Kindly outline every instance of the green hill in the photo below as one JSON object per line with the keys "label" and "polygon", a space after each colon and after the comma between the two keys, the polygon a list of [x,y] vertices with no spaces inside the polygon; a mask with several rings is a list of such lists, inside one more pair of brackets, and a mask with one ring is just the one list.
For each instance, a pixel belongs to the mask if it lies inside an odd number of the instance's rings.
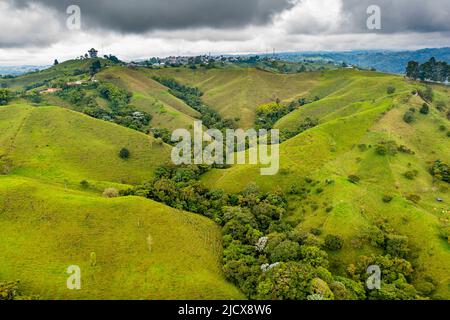
{"label": "green hill", "polygon": [[[434,278],[438,284],[435,296],[448,299],[450,295],[450,244],[440,236],[440,227],[448,218],[450,196],[445,182],[435,181],[429,173],[430,164],[439,159],[447,163],[450,159],[450,142],[447,133],[449,126],[445,113],[436,109],[439,102],[450,105],[449,89],[441,86],[434,86],[435,103],[431,104],[430,113],[425,115],[418,112],[425,101],[412,93],[419,85],[403,81],[400,77],[355,72],[345,73],[334,71],[323,76],[325,82],[310,91],[329,90],[329,95],[319,101],[307,105],[281,119],[277,124],[278,128],[294,127],[307,117],[314,117],[320,120],[319,125],[281,144],[280,153],[280,172],[275,176],[260,176],[258,166],[244,165],[225,170],[212,170],[201,179],[211,188],[220,188],[233,192],[242,190],[253,181],[264,190],[276,190],[280,188],[288,194],[294,189],[304,188],[307,193],[306,198],[290,195],[290,214],[283,218],[287,221],[302,221],[301,228],[308,230],[320,229],[322,234],[336,234],[345,238],[343,251],[331,255],[336,272],[346,272],[342,268],[356,260],[358,256],[378,252],[363,240],[365,231],[383,220],[397,233],[407,236],[414,253],[415,272],[413,283],[421,287],[425,279]],[[380,144],[400,150],[394,155],[380,155],[377,150]],[[414,123],[406,124],[402,117],[411,107],[415,109]],[[417,170],[417,177],[412,180],[405,177],[405,173]],[[388,96],[386,92],[387,86],[394,86],[397,92]],[[353,175],[360,179],[357,183],[350,182],[348,177]],[[389,204],[382,200],[386,195],[393,198]],[[328,88],[334,82],[335,88]],[[439,197],[443,202],[436,202]]]}
{"label": "green hill", "polygon": [[[47,69],[29,73],[10,79],[0,79],[0,85],[4,85],[8,88],[15,91],[18,90],[29,89],[41,87],[46,87],[51,81],[55,81],[61,79],[67,82],[88,77],[89,68],[92,63],[93,59],[86,59],[82,60],[69,60]],[[113,64],[109,61],[104,59],[100,59],[103,66]]]}
{"label": "green hill", "polygon": [[[221,274],[219,260],[221,249],[220,231],[214,223],[200,216],[176,210],[143,198],[124,197],[113,199],[106,199],[87,193],[73,191],[36,182],[30,179],[16,176],[0,176],[0,226],[0,279],[20,279],[22,289],[46,299],[236,299],[243,297],[232,285],[226,282]],[[69,275],[65,271],[71,264],[81,267],[81,290],[68,290],[66,284]]]}
{"label": "green hill", "polygon": [[[0,226],[0,280],[20,279],[22,290],[45,299],[236,299],[243,298],[237,289],[225,281],[220,268],[221,246],[221,230],[211,221],[198,215],[183,212],[143,198],[125,197],[110,199],[102,197],[99,193],[108,187],[125,188],[127,184],[136,184],[151,178],[156,167],[167,162],[170,150],[168,146],[156,142],[149,136],[108,122],[97,120],[76,112],[57,107],[35,107],[24,105],[0,106]],[[71,265],[79,265],[82,271],[82,291],[71,291],[66,288],[66,268]],[[130,150],[130,157],[124,161],[118,154],[122,146]],[[79,184],[84,179],[90,184],[84,188]],[[94,266],[91,256],[93,252],[97,260]]]}
{"label": "green hill", "polygon": [[[98,120],[76,112],[57,107],[32,107],[24,105],[0,106],[0,136],[2,137],[0,149],[2,162],[9,167],[8,172],[77,186],[83,180],[98,182],[101,187],[103,182],[108,182],[128,184],[139,183],[152,177],[155,168],[169,160],[170,148],[163,144],[159,144],[150,136],[110,123]],[[131,154],[130,158],[125,160],[119,157],[120,148],[128,148]]]}
{"label": "green hill", "polygon": [[98,80],[110,82],[133,93],[133,96],[130,104],[140,110],[151,114],[153,118],[151,122],[151,126],[159,128],[165,128],[170,130],[174,130],[180,128],[188,128],[192,126],[195,119],[199,117],[199,113],[187,105],[182,101],[169,93],[167,88],[155,81],[143,71],[124,67],[112,67],[106,69],[97,75]]}
{"label": "green hill", "polygon": [[[279,261],[276,257],[254,254],[255,239],[267,234],[274,243],[280,235],[294,240],[303,247],[308,243],[320,250],[328,234],[343,238],[342,250],[327,250],[332,276],[349,276],[348,270],[362,256],[385,255],[388,249],[373,244],[379,230],[383,235],[383,246],[387,243],[385,236],[407,236],[409,260],[415,269],[407,283],[413,283],[420,295],[438,299],[450,299],[450,243],[444,230],[449,224],[449,184],[431,175],[430,168],[436,160],[450,163],[449,117],[450,88],[432,84],[433,94],[426,98],[425,84],[408,81],[398,76],[346,69],[294,74],[279,74],[248,68],[189,68],[135,69],[114,66],[105,69],[96,76],[101,81],[109,82],[134,93],[129,105],[153,115],[152,126],[171,129],[188,128],[200,114],[169,93],[168,89],[152,79],[152,75],[172,79],[186,85],[198,87],[204,94],[201,99],[225,118],[236,120],[240,128],[255,126],[256,106],[279,99],[283,104],[303,98],[308,102],[275,122],[276,129],[295,131],[307,118],[318,120],[318,125],[292,137],[280,144],[280,170],[276,176],[261,176],[259,165],[237,165],[227,169],[212,169],[200,178],[209,189],[222,189],[230,193],[242,191],[254,182],[262,191],[274,193],[253,206],[252,191],[234,196],[206,190],[195,181],[178,192],[177,186],[192,182],[189,169],[182,168],[174,173],[163,172],[152,192],[164,198],[178,196],[197,213],[223,203],[249,206],[222,214],[210,215],[222,224],[228,265],[223,267],[228,278],[249,280],[239,287],[256,285],[248,274],[264,278],[260,268],[261,263]],[[0,108],[0,174],[0,254],[0,279],[21,279],[26,289],[46,297],[59,299],[110,298],[142,299],[151,298],[201,298],[216,299],[243,298],[236,288],[224,281],[219,262],[221,255],[220,230],[212,221],[141,198],[125,197],[110,199],[100,197],[99,192],[111,186],[121,189],[152,178],[155,168],[170,161],[170,147],[145,134],[59,107],[14,104]],[[282,221],[264,221],[269,226],[245,234],[257,212],[259,219],[272,209],[265,207],[269,200],[276,204],[278,190],[287,196],[286,208],[281,209]],[[65,286],[65,267],[76,263],[86,270],[85,288],[78,292],[68,292]],[[308,238],[299,240],[283,229],[287,224]],[[231,242],[232,236],[243,232],[246,245]],[[118,157],[121,147],[130,150],[130,159]],[[258,282],[258,292],[265,292],[267,282]],[[89,181],[89,188],[82,189],[81,180]],[[205,196],[191,203],[197,192]],[[96,264],[90,261],[91,252],[95,252]],[[152,252],[148,246],[149,234],[152,240]]]}
{"label": "green hill", "polygon": [[166,68],[152,71],[148,73],[162,77],[173,78],[177,81],[186,85],[197,87],[204,93],[203,100],[206,104],[220,113],[226,119],[240,119],[237,123],[240,128],[248,128],[253,126],[256,116],[256,107],[262,104],[274,101],[278,99],[286,102],[303,97],[318,83],[319,73],[281,74],[273,73],[252,68],[210,69],[200,69],[194,70],[183,68]]}

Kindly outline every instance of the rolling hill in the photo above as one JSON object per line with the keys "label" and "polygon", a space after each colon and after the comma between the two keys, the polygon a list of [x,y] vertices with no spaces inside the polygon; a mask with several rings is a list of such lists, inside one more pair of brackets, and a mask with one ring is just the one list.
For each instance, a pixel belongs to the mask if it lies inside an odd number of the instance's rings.
{"label": "rolling hill", "polygon": [[303,97],[318,83],[317,79],[320,73],[281,74],[273,73],[252,68],[199,69],[195,70],[184,68],[169,68],[163,69],[148,71],[149,74],[167,78],[172,78],[183,84],[199,88],[205,94],[202,98],[206,104],[220,113],[224,119],[238,119],[237,126],[241,128],[249,128],[253,126],[256,118],[256,107],[262,104],[275,101],[277,99],[287,102]]}
{"label": "rolling hill", "polygon": [[[292,194],[290,201],[291,213],[283,219],[290,221],[302,220],[301,228],[307,230],[320,229],[323,234],[338,234],[346,240],[341,254],[331,254],[337,271],[344,272],[342,265],[347,265],[363,254],[377,253],[377,250],[361,243],[361,238],[366,230],[380,221],[384,221],[398,233],[406,235],[415,251],[414,263],[417,269],[414,282],[419,287],[428,276],[439,280],[436,297],[450,297],[450,267],[450,244],[439,236],[439,226],[448,216],[450,199],[447,186],[434,180],[428,171],[433,162],[440,159],[447,163],[450,159],[450,141],[446,134],[449,126],[444,114],[437,110],[434,102],[429,114],[425,115],[416,111],[415,121],[409,125],[403,121],[403,115],[412,108],[419,110],[425,101],[411,93],[418,88],[419,84],[407,82],[398,77],[350,71],[345,73],[332,71],[324,76],[320,85],[311,90],[311,94],[325,90],[329,91],[325,98],[304,106],[281,119],[276,126],[281,129],[297,126],[306,116],[320,119],[319,125],[281,144],[280,153],[280,172],[275,176],[259,176],[259,166],[243,165],[224,170],[212,170],[201,179],[211,188],[219,188],[234,192],[242,190],[251,183],[255,183],[264,190],[282,190],[287,193],[294,188],[304,188],[309,190],[306,200]],[[399,152],[394,155],[379,155],[376,147],[385,144],[405,147],[409,151]],[[443,86],[434,86],[435,100],[450,104],[449,89]],[[417,178],[411,180],[405,177],[405,172],[417,170]],[[395,86],[396,94],[386,94],[387,86]],[[358,183],[350,182],[348,176],[358,176]],[[394,199],[388,203],[382,201],[386,195]]]}
{"label": "rolling hill", "polygon": [[[407,237],[411,260],[415,270],[410,280],[422,295],[438,299],[450,299],[450,244],[439,232],[449,217],[449,185],[433,177],[429,171],[435,160],[450,162],[448,111],[450,104],[450,88],[439,85],[427,85],[433,88],[433,101],[428,101],[416,92],[425,90],[425,84],[409,81],[399,76],[347,69],[291,74],[279,74],[250,68],[196,69],[181,68],[139,69],[111,66],[102,70],[96,77],[101,81],[110,82],[133,93],[130,105],[153,115],[152,125],[169,129],[188,128],[199,114],[169,92],[168,88],[153,80],[153,76],[172,78],[183,84],[199,88],[204,94],[202,100],[226,118],[235,120],[240,128],[254,127],[257,106],[279,99],[283,105],[303,97],[309,102],[277,120],[275,129],[294,130],[309,118],[318,120],[318,125],[288,139],[280,145],[280,170],[276,176],[260,176],[260,165],[237,165],[227,169],[212,169],[199,179],[209,188],[236,194],[254,183],[264,192],[283,192],[288,200],[283,222],[293,224],[296,231],[313,232],[322,243],[327,235],[337,235],[343,239],[342,251],[328,251],[332,275],[344,275],[360,256],[383,253],[367,241],[367,232],[380,225],[387,233]],[[224,280],[219,261],[221,255],[221,231],[211,220],[138,197],[103,198],[99,193],[109,187],[123,189],[154,177],[153,169],[170,161],[170,147],[148,135],[60,107],[27,105],[15,102],[0,108],[0,224],[0,278],[21,279],[26,289],[46,297],[60,299],[97,298],[101,299],[194,298],[220,299],[243,298],[238,289]],[[87,273],[84,290],[69,293],[65,288],[65,267],[78,263]],[[119,158],[118,151],[125,146],[132,154],[128,160]],[[185,188],[182,195],[188,197],[201,187],[196,184]],[[179,184],[188,173],[182,169],[175,178]],[[220,199],[220,192],[211,192],[212,202]],[[89,181],[89,188],[81,188],[81,180]],[[17,86],[24,85],[30,75],[25,75]],[[279,236],[277,231],[270,229],[270,238]],[[161,184],[161,194],[172,185]],[[409,112],[413,121],[404,121]],[[430,112],[420,112],[426,104]],[[96,261],[89,257],[93,251]]]}
{"label": "rolling hill", "polygon": [[[221,245],[220,229],[206,218],[171,208],[153,201],[135,197],[105,198],[100,194],[105,188],[112,187],[120,189],[153,177],[154,169],[168,160],[169,147],[144,134],[59,107],[37,107],[17,104],[0,107],[0,240],[0,279],[20,279],[23,290],[44,299],[241,299],[239,291],[225,280],[220,269]],[[82,271],[82,290],[71,291],[66,288],[66,269],[71,265],[79,265]],[[117,155],[122,146],[130,149],[130,159],[124,160]],[[82,180],[88,181],[88,187],[79,185]]]}
{"label": "rolling hill", "polygon": [[[20,279],[22,289],[37,295],[42,299],[138,299],[238,299],[242,297],[238,290],[224,280],[221,274],[219,260],[221,249],[220,231],[214,223],[200,216],[176,210],[143,198],[123,197],[115,199],[106,199],[90,193],[69,190],[13,175],[0,177],[0,226],[0,279]],[[81,267],[81,290],[68,290],[66,286],[67,268],[72,265]]]}
{"label": "rolling hill", "polygon": [[200,114],[179,99],[168,93],[168,89],[152,79],[147,75],[139,70],[117,66],[106,69],[97,75],[97,79],[103,81],[110,82],[133,93],[132,99],[130,103],[139,110],[146,112],[152,115],[151,126],[173,130],[180,128],[189,128]]}

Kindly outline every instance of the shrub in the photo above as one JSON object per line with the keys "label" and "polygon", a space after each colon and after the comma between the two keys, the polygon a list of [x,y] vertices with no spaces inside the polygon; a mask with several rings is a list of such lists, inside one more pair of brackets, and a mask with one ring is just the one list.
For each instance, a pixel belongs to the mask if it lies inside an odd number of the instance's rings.
{"label": "shrub", "polygon": [[393,197],[389,195],[385,195],[382,200],[384,201],[382,202],[389,203],[392,201]]}
{"label": "shrub", "polygon": [[378,145],[376,148],[376,152],[377,154],[382,156],[386,155],[388,151],[386,147],[387,146],[382,145]]}
{"label": "shrub", "polygon": [[270,261],[273,262],[282,262],[293,261],[297,260],[300,248],[300,246],[297,242],[289,241],[291,240],[286,240],[277,245],[270,253]]}
{"label": "shrub", "polygon": [[0,105],[4,105],[8,104],[8,103],[12,98],[12,94],[9,90],[5,89],[0,89]]}
{"label": "shrub", "polygon": [[104,190],[103,195],[103,196],[107,198],[111,198],[118,197],[119,195],[119,193],[117,189],[115,188],[108,188]]}
{"label": "shrub", "polygon": [[387,89],[387,92],[389,95],[395,93],[396,89],[395,87],[391,86],[390,85]]}
{"label": "shrub", "polygon": [[130,157],[130,153],[128,149],[124,148],[122,148],[119,153],[119,157],[123,159],[128,159]]}
{"label": "shrub", "polygon": [[327,235],[325,238],[325,242],[324,247],[328,250],[333,251],[337,251],[343,248],[343,240],[340,236],[334,235]]}
{"label": "shrub", "polygon": [[403,118],[404,122],[408,123],[408,124],[412,123],[415,119],[414,117],[414,113],[410,110],[409,110],[404,114]]}
{"label": "shrub", "polygon": [[301,246],[300,249],[300,256],[303,262],[310,265],[315,268],[320,267],[320,266],[326,268],[328,265],[328,256],[326,252],[315,246]]}
{"label": "shrub", "polygon": [[409,252],[408,244],[408,240],[407,236],[393,235],[392,234],[387,236],[386,243],[386,253],[394,257],[402,258],[406,258]]}
{"label": "shrub", "polygon": [[420,113],[426,115],[429,113],[429,106],[425,103],[424,103],[420,110]]}
{"label": "shrub", "polygon": [[348,181],[350,181],[352,183],[356,184],[360,181],[360,177],[359,177],[356,175],[349,175],[348,177]]}
{"label": "shrub", "polygon": [[436,102],[436,106],[437,110],[441,112],[445,111],[446,107],[446,106],[445,102],[441,101],[437,101],[439,102]]}
{"label": "shrub", "polygon": [[89,186],[89,182],[85,180],[82,180],[80,183],[81,187],[85,189],[87,189]]}
{"label": "shrub", "polygon": [[418,173],[418,171],[416,170],[411,170],[413,171],[408,171],[403,174],[405,178],[410,179],[408,180],[413,180],[417,177]]}
{"label": "shrub", "polygon": [[445,125],[440,125],[439,128],[440,131],[446,131],[447,129]]}

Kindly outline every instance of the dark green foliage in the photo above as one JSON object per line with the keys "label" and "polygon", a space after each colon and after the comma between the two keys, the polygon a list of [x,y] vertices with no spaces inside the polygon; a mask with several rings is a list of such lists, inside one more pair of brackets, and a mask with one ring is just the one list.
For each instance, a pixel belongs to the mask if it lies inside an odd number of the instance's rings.
{"label": "dark green foliage", "polygon": [[432,176],[437,180],[441,180],[445,182],[450,183],[450,169],[449,165],[439,160],[436,160],[432,166],[429,171]]}
{"label": "dark green foliage", "polygon": [[428,80],[439,82],[443,82],[447,81],[450,75],[450,65],[447,64],[447,62],[436,61],[436,60],[433,56],[430,60],[422,64],[414,61],[410,61],[406,69],[406,73],[407,77],[415,80],[419,79],[423,81]]}
{"label": "dark green foliage", "polygon": [[95,59],[91,64],[89,68],[89,72],[91,76],[93,76],[100,71],[102,67],[99,59]]}
{"label": "dark green foliage", "polygon": [[288,262],[286,263],[282,263],[278,266],[262,274],[259,280],[256,297],[257,299],[280,300],[305,300],[311,293],[311,283],[315,276],[315,270],[309,265],[296,262]]}
{"label": "dark green foliage", "polygon": [[38,104],[42,102],[42,98],[41,94],[37,91],[35,91],[30,94],[26,95],[26,99],[35,104]]}
{"label": "dark green foliage", "polygon": [[319,124],[318,120],[314,120],[307,117],[304,121],[293,130],[283,129],[280,133],[280,140],[283,141],[287,140],[301,133],[318,125]]}
{"label": "dark green foliage", "polygon": [[382,200],[384,201],[382,202],[389,203],[392,201],[393,197],[389,195],[384,195],[386,196],[383,196]]}
{"label": "dark green foliage", "polygon": [[279,244],[269,252],[270,260],[273,263],[277,262],[281,262],[294,261],[298,259],[300,249],[300,245],[296,242],[291,241],[289,240],[285,240]]}
{"label": "dark green foliage", "polygon": [[433,100],[433,91],[432,87],[428,86],[424,89],[426,90],[419,90],[418,93],[421,98],[426,101],[431,103]]}
{"label": "dark green foliage", "polygon": [[13,96],[11,92],[7,89],[0,89],[0,105],[7,105],[12,98]]}
{"label": "dark green foliage", "polygon": [[278,102],[269,103],[258,107],[256,110],[257,119],[256,122],[256,129],[264,129],[268,130],[272,129],[275,123],[284,116],[298,108],[301,104],[295,100],[287,105],[282,105]]}
{"label": "dark green foliage", "polygon": [[162,128],[153,128],[152,127],[151,132],[155,138],[159,138],[167,144],[173,144],[172,140],[171,139],[171,133],[168,129]]}
{"label": "dark green foliage", "polygon": [[328,235],[325,237],[325,241],[324,245],[325,249],[332,251],[337,251],[343,248],[343,240],[340,236],[334,235]]}
{"label": "dark green foliage", "polygon": [[218,112],[204,104],[201,99],[203,93],[197,88],[190,87],[180,84],[176,80],[167,78],[153,77],[154,80],[169,88],[169,92],[173,95],[182,100],[188,105],[199,112],[200,112],[203,124],[209,128],[213,128],[223,130],[234,127],[232,121],[227,119],[223,119]]}
{"label": "dark green foliage", "polygon": [[119,157],[123,159],[128,159],[130,156],[130,151],[128,149],[124,148],[122,148],[119,152]]}
{"label": "dark green foliage", "polygon": [[429,113],[429,108],[428,104],[424,103],[420,110],[420,113],[426,115]]}
{"label": "dark green foliage", "polygon": [[388,235],[386,239],[386,245],[385,249],[387,254],[391,255],[392,257],[396,257],[405,259],[408,255],[409,251],[408,244],[408,238],[404,236],[394,235]]}
{"label": "dark green foliage", "polygon": [[396,88],[392,86],[388,86],[387,89],[387,94],[392,95],[390,94],[394,94],[396,90]]}
{"label": "dark green foliage", "polygon": [[90,188],[89,187],[89,182],[86,180],[82,180],[80,183],[81,187],[84,189]]}
{"label": "dark green foliage", "polygon": [[408,171],[403,174],[405,178],[410,179],[408,180],[413,180],[417,177],[418,173],[418,171],[416,170],[411,170],[413,171]]}
{"label": "dark green foliage", "polygon": [[415,113],[410,110],[408,110],[403,116],[404,123],[405,122],[409,124],[412,123],[415,119],[414,114]]}

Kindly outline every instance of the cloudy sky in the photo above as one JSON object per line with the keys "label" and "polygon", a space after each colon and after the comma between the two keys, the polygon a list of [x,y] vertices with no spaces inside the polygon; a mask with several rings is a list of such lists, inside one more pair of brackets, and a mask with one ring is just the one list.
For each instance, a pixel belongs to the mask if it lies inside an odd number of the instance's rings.
{"label": "cloudy sky", "polygon": [[[226,0],[27,0],[0,0],[0,65],[49,64],[56,58],[61,61],[79,56],[92,47],[99,49],[101,54],[114,54],[125,60],[139,59],[154,56],[212,54],[254,53],[270,51],[305,51],[371,49],[414,49],[428,47],[450,47],[450,0]],[[381,30],[371,30],[367,29],[368,8],[375,4],[381,9]],[[72,5],[78,5],[81,11],[80,30],[72,30],[67,27],[68,14],[66,9]]]}

